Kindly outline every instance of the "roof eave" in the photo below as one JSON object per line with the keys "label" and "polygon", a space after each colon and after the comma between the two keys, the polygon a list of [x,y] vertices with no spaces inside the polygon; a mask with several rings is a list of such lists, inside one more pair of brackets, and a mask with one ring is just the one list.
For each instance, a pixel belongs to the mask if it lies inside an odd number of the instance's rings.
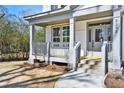
{"label": "roof eave", "polygon": [[49,11],[36,14],[27,16],[24,16],[23,18],[28,21],[28,20],[36,18],[45,16],[55,14],[61,13],[67,11],[71,9],[68,7],[64,7],[66,8],[60,8],[56,10]]}

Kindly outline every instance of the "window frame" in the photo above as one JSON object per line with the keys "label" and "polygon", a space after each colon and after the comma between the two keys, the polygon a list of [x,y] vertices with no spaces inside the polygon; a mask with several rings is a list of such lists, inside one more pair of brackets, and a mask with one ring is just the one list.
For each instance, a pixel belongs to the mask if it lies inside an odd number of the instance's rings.
{"label": "window frame", "polygon": [[[52,37],[51,36],[52,41],[51,39],[53,46],[52,44],[52,48],[69,48],[70,34],[70,29],[69,24],[64,24],[66,25],[58,25],[52,26],[52,31],[51,35]],[[65,27],[68,26],[69,28],[69,36],[63,36],[63,27]],[[59,27],[60,29],[60,36],[53,36],[53,32],[54,30],[53,29]],[[54,38],[56,37],[59,37],[60,38],[60,42],[54,42],[53,39]],[[63,39],[65,37],[69,37],[69,41],[68,42],[64,42]]]}
{"label": "window frame", "polygon": [[[70,30],[69,32],[70,28],[67,24],[67,26],[62,26],[62,42],[65,43],[69,43],[70,41]],[[68,27],[69,35],[63,35],[64,33],[63,27],[64,29],[64,27]],[[69,41],[64,42],[64,38],[69,38]]]}
{"label": "window frame", "polygon": [[51,5],[51,10],[55,10],[59,8],[59,6],[57,5]]}
{"label": "window frame", "polygon": [[102,29],[98,28],[96,29],[95,30],[95,42],[101,42],[100,37],[101,32],[102,34]]}
{"label": "window frame", "polygon": [[[52,41],[53,43],[57,43],[61,42],[61,31],[61,27],[59,26],[55,26],[57,27],[52,27]],[[53,32],[54,34],[53,29],[55,28],[59,28],[59,33],[60,35],[58,36],[53,36]],[[54,42],[53,39],[55,38],[59,38],[60,39],[59,42]]]}

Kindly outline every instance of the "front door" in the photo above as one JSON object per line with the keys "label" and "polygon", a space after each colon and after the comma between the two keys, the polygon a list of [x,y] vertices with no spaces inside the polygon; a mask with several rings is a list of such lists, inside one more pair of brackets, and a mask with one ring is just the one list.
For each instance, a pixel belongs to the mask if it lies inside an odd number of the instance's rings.
{"label": "front door", "polygon": [[88,39],[88,43],[89,41],[88,46],[88,50],[91,51],[101,51],[101,49],[103,41],[110,41],[110,39],[112,35],[111,25],[109,24],[99,24],[97,25],[92,25],[88,27],[88,34],[89,32],[88,36],[89,34]]}

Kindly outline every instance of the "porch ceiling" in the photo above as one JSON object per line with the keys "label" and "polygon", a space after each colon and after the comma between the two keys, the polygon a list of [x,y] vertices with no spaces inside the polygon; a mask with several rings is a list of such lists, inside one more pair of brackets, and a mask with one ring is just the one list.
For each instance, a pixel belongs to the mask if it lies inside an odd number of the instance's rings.
{"label": "porch ceiling", "polygon": [[[112,11],[106,11],[104,12],[103,12],[91,14],[81,16],[75,17],[76,19],[76,21],[80,21],[92,19],[100,18],[105,17],[112,16]],[[64,17],[60,17],[63,19],[61,19],[57,18],[59,19],[56,18],[50,21],[51,20],[49,20],[45,22],[36,23],[35,25],[42,26],[52,25],[65,23],[69,23],[69,18],[66,17],[66,20]]]}
{"label": "porch ceiling", "polygon": [[65,23],[69,23],[69,19],[62,19],[64,20],[59,20],[47,22],[39,23],[37,23],[34,25],[41,26],[53,25]]}
{"label": "porch ceiling", "polygon": [[85,15],[84,16],[80,16],[76,17],[76,21],[87,20],[92,19],[105,17],[112,16],[112,11],[107,11],[103,12],[97,13]]}
{"label": "porch ceiling", "polygon": [[[58,13],[53,15],[49,14],[45,16],[36,18],[30,20],[30,23],[33,24],[40,26],[54,25],[57,24],[65,23],[69,23],[70,13],[69,11],[63,11],[65,12]],[[103,11],[105,9],[97,9],[97,7],[94,8],[93,6],[93,9],[96,9],[94,11],[83,11],[85,10],[74,11],[73,16],[75,17],[76,21],[80,21],[92,19],[105,17],[112,16],[112,10],[110,9]],[[78,12],[81,11],[80,13]],[[91,9],[92,10],[92,7]]]}
{"label": "porch ceiling", "polygon": [[31,25],[32,24],[41,26],[54,25],[55,24],[68,22],[69,20],[70,15],[69,12],[65,11],[67,12],[64,12],[60,14],[53,15],[49,15],[42,17],[36,18],[29,21]]}

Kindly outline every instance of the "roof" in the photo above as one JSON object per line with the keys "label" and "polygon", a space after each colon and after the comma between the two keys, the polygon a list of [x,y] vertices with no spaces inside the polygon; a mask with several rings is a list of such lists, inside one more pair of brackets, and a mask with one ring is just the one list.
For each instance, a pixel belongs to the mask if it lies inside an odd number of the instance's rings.
{"label": "roof", "polygon": [[64,8],[60,8],[58,9],[45,12],[43,12],[31,15],[26,16],[22,17],[26,20],[29,20],[35,18],[41,17],[52,14],[56,14],[68,11],[71,9],[73,9],[77,7],[79,5],[73,5],[71,6],[65,6]]}

